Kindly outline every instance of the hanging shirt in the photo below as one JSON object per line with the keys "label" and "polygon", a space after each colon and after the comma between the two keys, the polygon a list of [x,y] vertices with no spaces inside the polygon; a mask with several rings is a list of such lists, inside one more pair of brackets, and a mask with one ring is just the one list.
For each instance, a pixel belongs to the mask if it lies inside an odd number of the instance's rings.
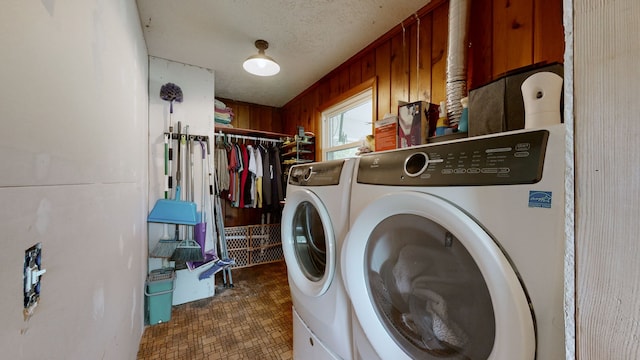
{"label": "hanging shirt", "polygon": [[258,145],[254,150],[254,154],[256,166],[255,190],[255,194],[253,207],[258,208],[262,208],[262,190],[263,168],[263,164],[261,152]]}
{"label": "hanging shirt", "polygon": [[229,148],[228,157],[228,171],[230,180],[229,187],[228,199],[232,202],[234,201],[235,194],[237,190],[237,171],[239,164],[238,165],[237,149],[235,145],[233,145]]}
{"label": "hanging shirt", "polygon": [[218,142],[214,150],[214,158],[215,172],[218,179],[219,189],[221,191],[225,191],[229,190],[230,184],[229,166],[227,150],[222,142]]}
{"label": "hanging shirt", "polygon": [[240,180],[239,199],[238,203],[238,207],[244,208],[245,206],[247,180],[249,176],[249,172],[248,165],[249,159],[247,149],[243,143],[241,146],[240,144],[241,155],[243,167],[239,172]]}
{"label": "hanging shirt", "polygon": [[248,168],[249,172],[246,187],[247,191],[245,199],[245,207],[255,207],[256,189],[255,182],[257,175],[257,165],[255,155],[254,147],[251,145],[247,145],[248,163]]}
{"label": "hanging shirt", "polygon": [[263,206],[267,207],[271,206],[272,202],[272,187],[271,182],[273,178],[273,173],[272,168],[270,162],[270,157],[268,149],[264,146],[260,145],[259,150],[260,148],[263,164],[262,166],[263,170],[262,190],[263,196]]}
{"label": "hanging shirt", "polygon": [[277,146],[272,146],[270,149],[271,165],[273,173],[272,184],[272,204],[275,209],[280,209],[280,202],[284,200],[283,187],[283,176],[281,168],[281,164],[280,151]]}

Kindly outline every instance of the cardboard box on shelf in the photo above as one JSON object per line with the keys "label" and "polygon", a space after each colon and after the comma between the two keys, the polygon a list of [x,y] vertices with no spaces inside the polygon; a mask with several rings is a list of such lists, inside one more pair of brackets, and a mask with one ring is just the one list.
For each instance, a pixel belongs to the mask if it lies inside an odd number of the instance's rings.
{"label": "cardboard box on shelf", "polygon": [[427,137],[435,135],[435,127],[438,115],[438,106],[424,101],[400,104],[398,107],[398,135],[397,148],[403,148],[427,143]]}
{"label": "cardboard box on shelf", "polygon": [[397,145],[397,132],[398,116],[391,114],[387,114],[383,119],[376,121],[374,125],[375,129],[374,135],[375,141],[375,151],[382,151],[387,150],[396,149]]}

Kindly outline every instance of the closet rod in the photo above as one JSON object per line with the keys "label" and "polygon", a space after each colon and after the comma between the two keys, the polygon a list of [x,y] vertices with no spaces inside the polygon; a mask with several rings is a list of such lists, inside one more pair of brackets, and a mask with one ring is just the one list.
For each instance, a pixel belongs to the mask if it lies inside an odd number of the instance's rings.
{"label": "closet rod", "polygon": [[249,136],[233,134],[225,134],[221,132],[214,135],[217,137],[233,137],[233,138],[250,140],[259,141],[265,141],[277,143],[282,142],[282,140],[276,139]]}

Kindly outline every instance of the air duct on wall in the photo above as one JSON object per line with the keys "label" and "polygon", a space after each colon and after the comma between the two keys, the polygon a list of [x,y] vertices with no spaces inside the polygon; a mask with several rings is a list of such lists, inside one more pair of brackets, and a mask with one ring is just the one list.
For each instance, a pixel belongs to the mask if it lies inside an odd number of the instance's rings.
{"label": "air duct on wall", "polygon": [[469,8],[470,0],[450,0],[449,5],[448,40],[448,48],[446,78],[446,108],[451,128],[457,126],[462,112],[462,105],[460,101],[467,93],[467,55],[468,33]]}

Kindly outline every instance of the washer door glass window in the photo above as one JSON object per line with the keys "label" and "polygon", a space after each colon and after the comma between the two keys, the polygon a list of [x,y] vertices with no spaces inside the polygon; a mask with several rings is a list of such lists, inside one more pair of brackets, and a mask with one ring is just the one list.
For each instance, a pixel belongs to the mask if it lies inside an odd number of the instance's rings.
{"label": "washer door glass window", "polygon": [[326,238],[323,225],[322,220],[316,208],[309,201],[304,201],[297,206],[293,217],[293,237],[295,254],[301,269],[307,278],[312,281],[319,281],[323,278],[326,269],[327,259]]}
{"label": "washer door glass window", "polygon": [[366,251],[365,263],[368,289],[378,316],[388,332],[406,353],[417,359],[461,358],[480,359],[488,358],[493,348],[495,335],[495,319],[490,294],[479,268],[465,247],[447,229],[424,217],[408,214],[390,216],[377,226],[370,236]]}
{"label": "washer door glass window", "polygon": [[531,360],[535,358],[536,344],[534,319],[526,292],[512,265],[494,239],[473,219],[447,200],[428,194],[411,191],[401,191],[383,195],[370,202],[357,216],[344,243],[343,258],[343,277],[358,323],[380,359],[514,359]]}

